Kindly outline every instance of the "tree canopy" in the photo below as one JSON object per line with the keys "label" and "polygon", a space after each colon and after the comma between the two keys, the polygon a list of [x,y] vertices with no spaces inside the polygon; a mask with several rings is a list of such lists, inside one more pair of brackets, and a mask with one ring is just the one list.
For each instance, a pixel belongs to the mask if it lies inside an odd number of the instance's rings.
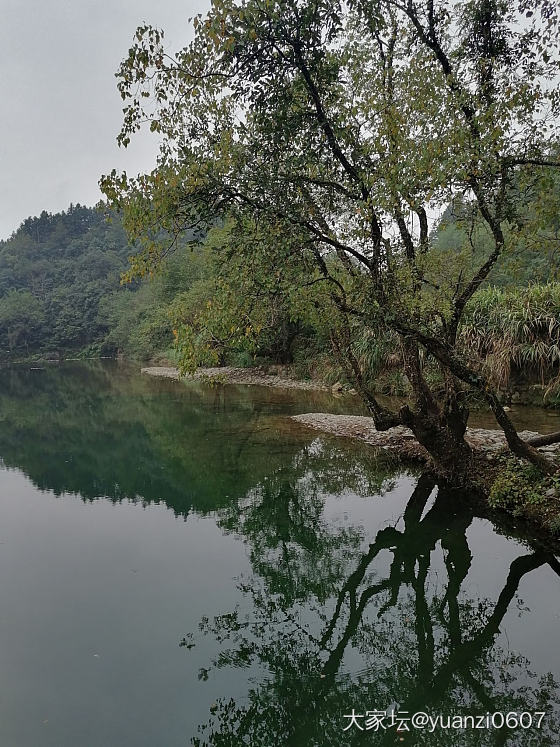
{"label": "tree canopy", "polygon": [[[284,278],[299,300],[325,320],[333,347],[370,409],[379,429],[405,423],[428,449],[442,474],[455,473],[471,459],[463,438],[468,414],[461,392],[465,384],[482,391],[515,452],[551,471],[543,457],[520,439],[482,372],[457,350],[457,333],[466,305],[494,267],[534,229],[534,222],[554,209],[551,168],[558,165],[559,61],[558,8],[547,0],[453,0],[356,0],[352,2],[296,0],[215,0],[207,17],[194,17],[195,40],[173,56],[165,50],[162,32],[148,25],[141,27],[118,73],[119,89],[126,104],[120,143],[125,146],[144,120],[163,139],[158,164],[152,173],[133,178],[114,172],[100,181],[112,205],[124,209],[126,230],[143,245],[132,264],[131,275],[151,273],[184,229],[208,229],[218,218],[235,224],[223,261],[234,255],[248,274],[282,285]],[[415,400],[398,412],[386,411],[367,387],[354,350],[355,340],[366,331],[374,337],[389,331],[397,336]],[[489,238],[486,248],[451,264],[432,242],[429,225],[458,194],[468,201]],[[445,373],[446,391],[443,399],[430,390],[422,369],[424,357],[432,357]],[[520,188],[531,191],[538,209],[535,220],[525,220],[518,197]]]}
{"label": "tree canopy", "polygon": [[20,357],[39,351],[54,353],[63,350],[80,350],[101,340],[107,329],[97,317],[100,300],[119,286],[120,275],[126,266],[131,249],[118,219],[109,224],[101,211],[77,204],[60,214],[50,214],[43,210],[40,216],[26,219],[8,240],[0,242],[0,358]]}
{"label": "tree canopy", "polygon": [[183,318],[194,303],[189,293],[192,285],[201,284],[209,273],[208,253],[201,248],[193,252],[179,246],[165,273],[160,273],[153,283],[134,282],[122,287],[121,277],[128,267],[128,257],[134,252],[123,230],[120,216],[101,209],[72,204],[67,211],[51,215],[45,211],[39,216],[27,218],[8,240],[0,242],[0,360],[13,360],[31,356],[90,355],[125,353],[128,357],[145,359],[171,349],[173,344],[171,304],[181,293]]}

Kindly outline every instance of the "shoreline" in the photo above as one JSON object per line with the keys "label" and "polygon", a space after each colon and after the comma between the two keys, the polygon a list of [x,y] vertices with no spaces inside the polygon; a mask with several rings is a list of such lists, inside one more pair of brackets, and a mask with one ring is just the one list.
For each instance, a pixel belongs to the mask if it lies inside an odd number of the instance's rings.
{"label": "shoreline", "polygon": [[[508,468],[504,457],[510,455],[503,431],[494,429],[467,427],[465,438],[473,449],[476,467],[475,492],[479,494],[477,500],[487,513],[500,516],[514,525],[526,524],[528,532],[547,537],[556,545],[560,531],[560,492],[555,482],[549,478],[544,477],[532,486],[532,494],[521,497],[514,491],[506,502],[493,500],[491,496],[494,483]],[[287,420],[304,428],[336,437],[353,439],[370,445],[381,453],[389,454],[403,462],[415,463],[422,467],[429,467],[430,460],[427,452],[418,442],[410,429],[401,425],[384,432],[377,431],[370,416],[360,415],[345,415],[313,412],[287,416]],[[258,385],[270,387],[336,393],[332,388],[311,382],[304,382],[266,374],[260,370],[225,367],[200,369],[189,379],[202,381],[207,380],[240,385]],[[147,367],[140,370],[143,374],[180,380],[177,369],[170,367]],[[544,453],[555,458],[560,468],[560,443],[538,448]],[[519,432],[520,438],[529,439],[542,435],[535,431],[524,430]]]}
{"label": "shoreline", "polygon": [[[312,412],[289,416],[291,420],[311,429],[339,437],[356,439],[367,443],[375,447],[414,461],[427,462],[429,458],[427,452],[416,440],[411,430],[403,426],[398,426],[382,433],[376,430],[371,417],[359,415],[344,415]],[[200,368],[192,375],[185,377],[180,376],[177,368],[166,366],[150,366],[141,368],[141,374],[178,380],[216,381],[220,383],[313,391],[333,393],[333,388],[316,382],[298,380],[266,373],[259,369],[227,367]],[[507,447],[503,430],[467,427],[466,439],[475,451],[485,453],[489,461],[496,455]],[[560,443],[540,448],[543,453],[560,455]],[[542,435],[537,431],[524,430],[518,433],[524,440]]]}
{"label": "shoreline", "polygon": [[[512,456],[502,431],[477,428],[467,428],[465,439],[473,449],[475,476],[473,484],[474,492],[470,496],[490,516],[499,517],[514,529],[524,525],[527,531],[558,546],[560,531],[560,491],[555,480],[545,476],[523,487],[524,494],[517,489],[502,495],[497,499],[492,495],[494,487],[509,469],[507,458]],[[430,457],[408,428],[401,425],[384,432],[378,432],[368,416],[339,415],[324,413],[307,413],[290,416],[291,420],[306,428],[338,437],[349,438],[367,443],[382,453],[390,454],[399,461],[419,464],[430,471]],[[560,443],[537,449],[553,458],[560,469]],[[522,439],[537,437],[540,433],[525,430],[518,433]]]}
{"label": "shoreline", "polygon": [[265,386],[275,388],[294,389],[312,391],[332,392],[332,388],[317,382],[292,379],[273,374],[266,374],[260,369],[233,367],[229,366],[225,367],[199,368],[194,374],[183,377],[179,375],[178,369],[170,366],[150,366],[141,368],[141,374],[186,381],[193,380],[205,381],[212,380],[222,383]]}
{"label": "shoreline", "polygon": [[[356,439],[367,443],[375,447],[411,458],[417,461],[427,462],[429,458],[427,451],[419,444],[411,430],[403,426],[397,426],[387,431],[377,431],[370,416],[348,415],[341,415],[326,413],[306,413],[290,416],[290,418],[308,428],[337,436]],[[502,430],[467,427],[465,439],[475,451],[485,453],[489,461],[493,460],[494,456],[508,447]],[[543,453],[560,456],[560,443],[539,448]],[[524,440],[543,435],[535,431],[524,430],[518,433]]]}

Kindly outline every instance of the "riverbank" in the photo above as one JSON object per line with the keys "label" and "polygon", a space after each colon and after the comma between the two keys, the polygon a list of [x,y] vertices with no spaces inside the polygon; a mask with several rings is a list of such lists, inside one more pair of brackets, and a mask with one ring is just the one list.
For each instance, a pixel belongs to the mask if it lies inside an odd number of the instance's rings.
{"label": "riverbank", "polygon": [[[252,368],[242,368],[229,367],[200,368],[189,377],[196,380],[212,380],[224,383],[265,386],[269,387],[315,391],[332,391],[332,388],[314,381],[303,381],[266,373],[262,369]],[[141,373],[153,376],[174,379],[181,379],[177,368],[162,366],[142,367]]]}
{"label": "riverbank", "polygon": [[[411,430],[403,426],[392,428],[388,431],[377,431],[371,418],[367,416],[339,415],[324,413],[308,413],[292,416],[292,420],[310,428],[338,436],[357,439],[397,455],[423,462],[427,462],[429,458],[428,453],[417,441]],[[499,430],[468,427],[466,434],[466,440],[475,451],[485,453],[490,461],[507,447],[504,433]],[[560,465],[560,443],[539,448],[544,453],[557,457]],[[525,440],[535,438],[541,435],[537,432],[526,430],[519,432],[520,437]]]}
{"label": "riverbank", "polygon": [[[515,458],[509,451],[502,431],[479,428],[467,428],[465,438],[472,448],[476,475],[474,481],[478,495],[477,500],[486,511],[497,512],[515,522],[526,522],[528,529],[552,538],[556,542],[560,532],[560,481],[556,476],[550,477],[544,476],[533,467]],[[429,456],[410,430],[401,426],[382,432],[376,430],[371,418],[363,416],[337,415],[325,413],[308,413],[291,416],[292,420],[307,428],[341,437],[357,439],[394,456],[399,460],[416,462],[424,466],[429,464]],[[560,469],[560,443],[538,448],[555,461]],[[534,431],[525,430],[518,433],[523,440],[532,439],[542,435]]]}
{"label": "riverbank", "polygon": [[[401,425],[386,432],[377,432],[370,416],[348,415],[340,415],[328,413],[308,413],[292,416],[293,420],[311,428],[338,436],[357,439],[406,459],[422,462],[428,462],[428,454],[416,440],[411,430]],[[337,385],[331,387],[312,381],[304,381],[267,373],[259,368],[216,367],[214,368],[200,368],[190,377],[196,381],[213,381],[241,385],[254,385],[278,388],[330,392],[338,392]],[[502,430],[468,427],[466,438],[476,451],[481,451],[491,457],[506,448],[505,438]],[[141,374],[178,380],[181,378],[177,368],[166,366],[152,366],[141,368]],[[543,452],[558,456],[560,463],[560,443],[541,448]],[[528,429],[520,431],[520,436],[525,439],[537,437],[540,433]]]}
{"label": "riverbank", "polygon": [[[537,532],[556,537],[560,534],[560,480],[535,473],[533,467],[517,460],[509,452],[503,432],[495,429],[479,427],[468,427],[465,438],[473,449],[474,486],[486,511],[497,511],[515,521],[524,521]],[[418,442],[410,429],[400,426],[381,432],[376,430],[370,416],[313,412],[288,416],[291,421],[301,426],[338,437],[349,438],[367,443],[376,449],[401,461],[429,466],[429,455]],[[201,381],[207,380],[240,385],[256,385],[276,388],[331,392],[332,388],[313,382],[302,381],[269,374],[259,369],[223,367],[198,369],[192,378]],[[170,367],[147,367],[142,369],[142,374],[173,379],[180,379],[177,369]],[[560,442],[538,448],[555,460],[560,468]],[[520,429],[519,434],[525,441],[542,435],[534,430]]]}

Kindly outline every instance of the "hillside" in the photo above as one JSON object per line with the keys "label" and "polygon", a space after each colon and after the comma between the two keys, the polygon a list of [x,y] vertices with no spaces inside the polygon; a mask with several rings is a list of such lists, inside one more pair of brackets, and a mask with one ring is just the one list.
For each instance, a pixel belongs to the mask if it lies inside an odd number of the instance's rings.
{"label": "hillside", "polygon": [[212,293],[204,283],[209,274],[208,251],[179,245],[159,274],[150,280],[121,285],[121,275],[128,267],[128,257],[137,250],[129,245],[118,214],[108,217],[99,209],[72,204],[67,211],[56,214],[43,213],[38,217],[27,218],[8,240],[0,241],[0,360],[19,360],[32,357],[111,356],[122,354],[130,358],[149,359],[172,348],[172,306],[181,298],[181,313],[189,313],[189,308],[198,308]]}
{"label": "hillside", "polygon": [[[128,268],[128,256],[138,250],[128,244],[119,216],[113,215],[109,222],[100,210],[72,204],[66,212],[29,217],[7,241],[0,241],[0,360],[123,355],[134,360],[174,360],[173,328],[187,329],[198,324],[209,305],[223,309],[217,323],[203,332],[202,342],[216,353],[204,365],[289,364],[297,378],[319,378],[330,383],[345,379],[345,374],[332,359],[328,339],[321,332],[321,324],[293,306],[279,287],[270,299],[265,293],[257,304],[246,301],[254,296],[253,279],[237,274],[234,260],[229,269],[219,262],[219,246],[229,241],[227,230],[216,230],[202,246],[178,246],[152,279],[120,285],[121,274]],[[507,256],[469,305],[463,333],[470,349],[479,354],[488,374],[507,390],[511,373],[517,380],[522,369],[530,382],[545,383],[558,374],[558,330],[553,321],[558,315],[558,284],[542,285],[548,279],[554,279],[560,266],[554,242],[542,245],[528,245]],[[405,394],[408,390],[399,362],[395,360],[393,343],[367,339],[360,342],[357,350],[375,389],[388,393]],[[455,265],[470,253],[465,204],[454,204],[446,211],[432,239]],[[472,250],[483,253],[486,236],[479,231]],[[244,329],[261,327],[257,340],[244,334]]]}
{"label": "hillside", "polygon": [[107,326],[99,318],[99,305],[105,297],[119,288],[119,279],[131,251],[118,217],[107,223],[100,210],[72,204],[67,211],[55,215],[43,212],[40,216],[26,219],[8,240],[0,242],[0,357],[13,359],[39,352],[57,355],[63,351],[79,351],[102,340],[107,332]]}

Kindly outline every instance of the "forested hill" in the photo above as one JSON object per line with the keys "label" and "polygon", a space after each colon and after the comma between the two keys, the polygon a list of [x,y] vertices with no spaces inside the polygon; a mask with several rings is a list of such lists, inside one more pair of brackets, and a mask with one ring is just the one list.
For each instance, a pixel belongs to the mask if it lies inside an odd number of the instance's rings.
{"label": "forested hill", "polygon": [[126,357],[144,360],[171,353],[173,340],[171,307],[180,296],[182,312],[187,314],[211,297],[212,291],[206,284],[209,267],[201,248],[177,247],[157,276],[150,281],[120,285],[121,274],[129,268],[128,256],[136,252],[128,243],[119,216],[113,215],[109,222],[101,210],[72,204],[67,211],[57,214],[41,213],[40,217],[28,218],[8,240],[0,241],[0,361],[19,360],[35,357],[112,356],[122,352]]}
{"label": "forested hill", "polygon": [[22,357],[35,352],[48,352],[56,354],[62,351],[81,350],[102,340],[107,331],[107,325],[98,317],[101,300],[119,288],[120,275],[127,265],[127,257],[131,252],[119,219],[107,222],[102,212],[78,204],[59,214],[50,214],[43,211],[40,216],[26,219],[9,239],[0,242],[0,355],[2,359]]}
{"label": "forested hill", "polygon": [[[278,293],[269,299],[261,297],[258,277],[254,287],[238,275],[233,261],[229,279],[232,293],[225,293],[216,278],[227,269],[216,263],[216,247],[229,240],[226,228],[210,234],[208,241],[191,249],[185,244],[176,248],[152,280],[121,286],[119,277],[129,267],[128,256],[136,251],[128,243],[118,215],[108,223],[104,214],[96,209],[72,204],[66,212],[26,219],[10,239],[0,242],[0,361],[33,358],[113,355],[120,353],[134,359],[175,359],[172,329],[201,318],[200,309],[220,308],[220,316],[199,338],[217,348],[217,362],[248,366],[256,361],[294,364],[300,377],[332,366],[329,342],[316,320],[305,315],[300,308],[290,306],[289,297]],[[499,312],[491,332],[495,340],[505,340],[513,323],[525,330],[528,316],[549,331],[548,320],[558,317],[558,285],[531,286],[558,278],[560,263],[557,242],[546,246],[535,240],[505,256],[487,284],[502,287],[493,297],[486,291],[476,294],[468,309],[479,328],[489,325],[489,307]],[[483,230],[469,231],[465,204],[455,204],[447,210],[431,238],[456,269],[463,262],[482,261],[488,250]],[[242,333],[249,325],[263,329],[255,346]],[[378,358],[369,341],[362,355]],[[342,371],[332,371],[333,381],[342,378]],[[258,294],[252,302],[251,287]],[[558,232],[557,224],[548,230]]]}

